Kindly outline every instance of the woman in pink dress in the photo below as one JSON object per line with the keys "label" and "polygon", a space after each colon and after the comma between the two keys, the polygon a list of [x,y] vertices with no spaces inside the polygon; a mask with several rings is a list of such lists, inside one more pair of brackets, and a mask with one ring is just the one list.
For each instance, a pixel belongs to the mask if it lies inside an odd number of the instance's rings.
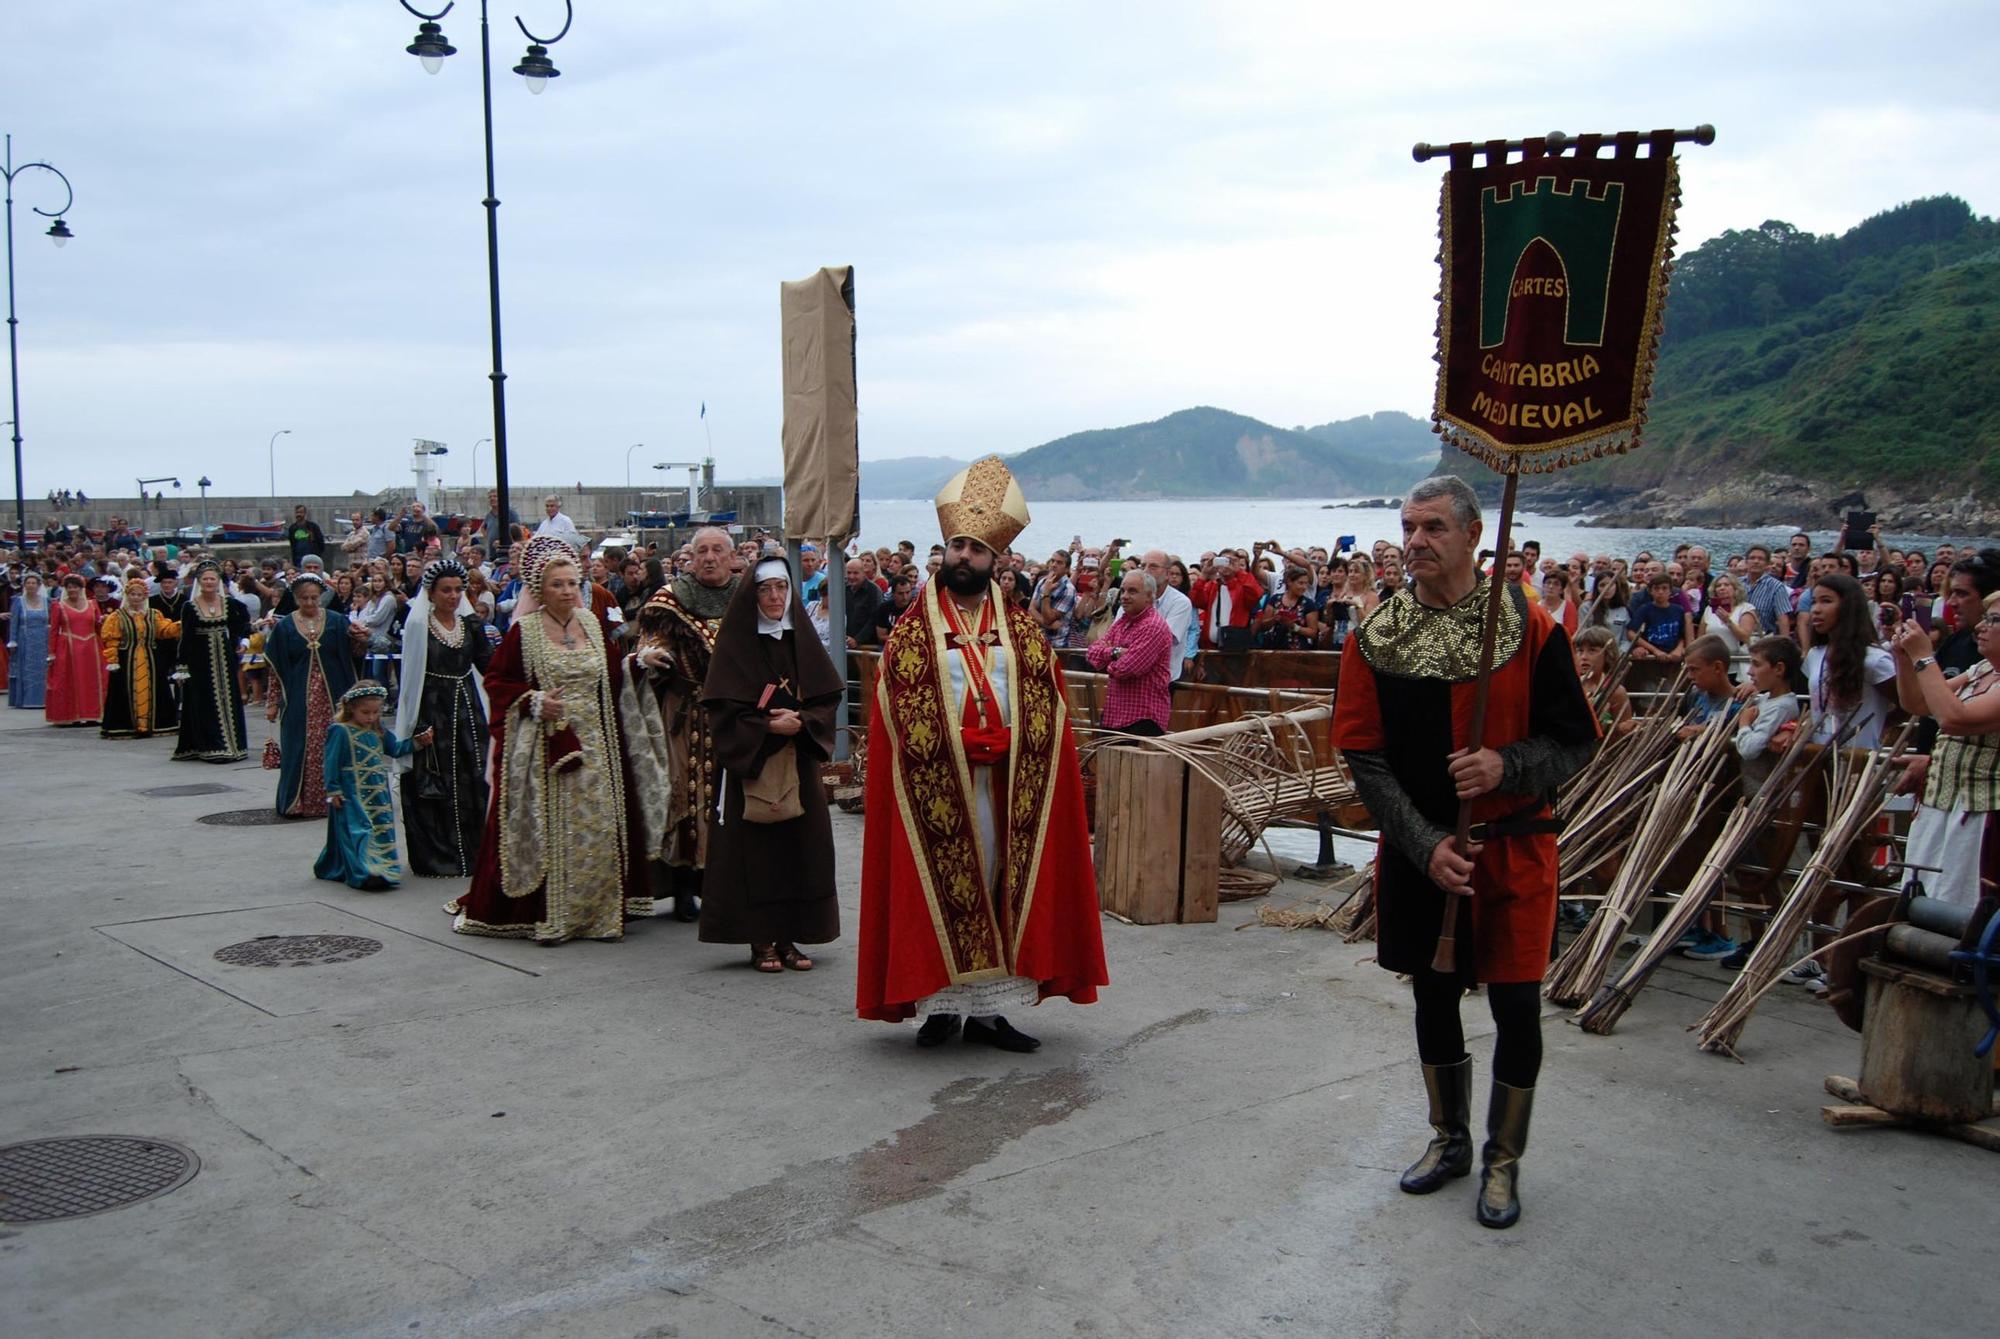
{"label": "woman in pink dress", "polygon": [[50,724],[70,726],[98,724],[102,718],[108,676],[99,637],[100,612],[96,604],[88,599],[83,578],[72,573],[63,579],[62,599],[50,607],[49,664],[45,717]]}

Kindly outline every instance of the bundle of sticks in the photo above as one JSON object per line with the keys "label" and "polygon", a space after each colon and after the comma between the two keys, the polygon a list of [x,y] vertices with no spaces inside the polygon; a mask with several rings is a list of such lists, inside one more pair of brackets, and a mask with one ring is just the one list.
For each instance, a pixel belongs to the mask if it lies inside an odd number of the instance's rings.
{"label": "bundle of sticks", "polygon": [[1366,867],[1358,873],[1356,885],[1352,894],[1329,927],[1340,933],[1345,942],[1352,943],[1374,939],[1376,924],[1376,861],[1370,861]]}
{"label": "bundle of sticks", "polygon": [[1664,729],[1669,743],[1667,756],[1649,790],[1634,798],[1644,805],[1620,864],[1591,921],[1544,975],[1544,995],[1554,1003],[1576,1008],[1598,992],[1628,931],[1654,892],[1655,885],[1687,837],[1729,793],[1732,780],[1724,768],[1732,753],[1733,724],[1724,713],[1716,713],[1697,735],[1682,742],[1674,736],[1679,724],[1672,718],[1660,723],[1661,710],[1654,710],[1633,737]]}
{"label": "bundle of sticks", "polygon": [[1911,729],[1906,725],[1891,747],[1857,754],[1830,746],[1826,751],[1830,758],[1828,822],[1807,864],[1766,928],[1744,968],[1713,1007],[1692,1026],[1702,1050],[1741,1060],[1735,1048],[1758,1001],[1795,960],[1795,947],[1810,925],[1813,913],[1854,844],[1872,829],[1900,776]]}
{"label": "bundle of sticks", "polygon": [[1834,750],[1809,748],[1807,731],[1799,729],[1756,794],[1739,801],[1702,859],[1695,877],[1674,902],[1648,940],[1626,964],[1615,980],[1602,986],[1575,1017],[1585,1031],[1608,1035],[1661,962],[1724,889],[1728,876],[1755,841],[1794,803],[1802,786]]}
{"label": "bundle of sticks", "polygon": [[1639,717],[1630,733],[1608,735],[1585,767],[1559,790],[1557,809],[1562,825],[1558,838],[1559,867],[1563,872],[1558,888],[1565,889],[1595,873],[1605,860],[1623,850],[1644,811],[1648,785],[1658,780],[1679,741],[1676,734],[1681,722],[1676,708],[1685,679],[1677,678],[1668,694],[1657,699],[1651,711]]}

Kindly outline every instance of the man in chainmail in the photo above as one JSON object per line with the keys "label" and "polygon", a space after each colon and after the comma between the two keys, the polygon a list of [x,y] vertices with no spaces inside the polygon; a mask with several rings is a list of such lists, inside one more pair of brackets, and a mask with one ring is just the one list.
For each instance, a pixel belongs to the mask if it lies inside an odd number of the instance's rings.
{"label": "man in chainmail", "polygon": [[[1563,628],[1514,581],[1502,591],[1483,740],[1468,739],[1492,577],[1481,577],[1474,562],[1483,528],[1477,498],[1462,480],[1439,475],[1416,486],[1403,507],[1404,566],[1412,582],[1386,597],[1348,638],[1340,667],[1333,733],[1381,836],[1376,864],[1379,965],[1412,979],[1417,1037],[1435,1138],[1399,1183],[1410,1194],[1427,1194],[1470,1172],[1472,1062],[1465,1050],[1459,1003],[1468,988],[1483,982],[1497,1029],[1477,1220],[1488,1227],[1511,1227],[1520,1213],[1516,1189],[1542,1051],[1538,994],[1551,946],[1557,907],[1556,827],[1549,802],[1558,786],[1588,762],[1598,733]],[[1432,969],[1447,906],[1457,908],[1455,971]],[[1453,832],[1461,801],[1471,802],[1472,844],[1461,853]]]}
{"label": "man in chainmail", "polygon": [[656,898],[672,894],[675,918],[686,923],[697,920],[709,825],[715,806],[716,768],[706,715],[700,700],[716,636],[739,579],[731,570],[732,545],[726,531],[711,527],[698,531],[691,542],[692,570],[668,582],[641,609],[636,661],[644,687],[657,707],[660,730],[633,742],[635,765],[661,776],[664,790],[664,822],[644,824],[649,842],[657,825],[661,835],[648,860]]}

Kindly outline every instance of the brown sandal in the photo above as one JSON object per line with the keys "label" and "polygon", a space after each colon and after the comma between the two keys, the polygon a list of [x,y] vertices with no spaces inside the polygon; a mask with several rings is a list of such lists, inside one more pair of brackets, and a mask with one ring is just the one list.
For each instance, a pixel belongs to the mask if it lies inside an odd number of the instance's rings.
{"label": "brown sandal", "polygon": [[751,949],[753,965],[757,971],[765,973],[779,973],[784,969],[775,943],[765,945],[753,945]]}
{"label": "brown sandal", "polygon": [[794,945],[788,944],[781,946],[778,955],[784,967],[796,971],[803,972],[812,970],[814,966],[813,960],[804,954]]}

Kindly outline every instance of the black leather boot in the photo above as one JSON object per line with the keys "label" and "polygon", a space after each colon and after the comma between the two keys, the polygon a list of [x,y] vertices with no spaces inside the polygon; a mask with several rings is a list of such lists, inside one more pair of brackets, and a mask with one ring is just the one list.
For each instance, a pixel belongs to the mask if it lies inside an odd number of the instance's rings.
{"label": "black leather boot", "polygon": [[1425,1195],[1439,1189],[1446,1181],[1467,1176],[1471,1170],[1472,1156],[1469,1123],[1469,1108],[1472,1079],[1471,1060],[1469,1054],[1451,1066],[1422,1066],[1429,1103],[1429,1118],[1435,1134],[1423,1155],[1403,1173],[1399,1185],[1404,1192]]}
{"label": "black leather boot", "polygon": [[1477,1220],[1482,1226],[1498,1229],[1510,1228],[1521,1217],[1518,1193],[1518,1166],[1527,1144],[1534,1093],[1534,1088],[1518,1088],[1494,1081],[1489,1101],[1488,1138],[1482,1152],[1482,1182],[1476,1210]]}

